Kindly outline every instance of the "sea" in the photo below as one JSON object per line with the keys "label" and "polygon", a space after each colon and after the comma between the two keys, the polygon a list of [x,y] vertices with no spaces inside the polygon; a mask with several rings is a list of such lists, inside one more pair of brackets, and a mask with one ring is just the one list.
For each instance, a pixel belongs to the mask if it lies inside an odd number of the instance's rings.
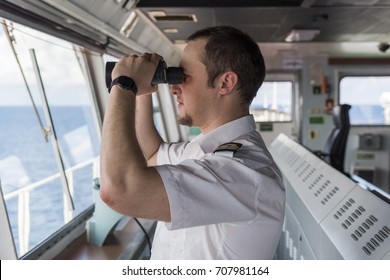
{"label": "sea", "polygon": [[[24,186],[32,184],[57,173],[59,169],[55,159],[54,149],[52,143],[45,140],[37,117],[32,106],[0,106],[0,177],[2,189],[5,196]],[[15,242],[19,257],[33,248],[59,229],[65,224],[64,217],[64,207],[63,188],[59,178],[29,192],[29,196],[17,196],[6,201],[6,206]],[[63,164],[67,169],[90,159],[98,157],[100,148],[98,133],[94,120],[92,111],[89,106],[52,106],[50,110],[53,124]],[[93,170],[91,164],[74,172],[72,183],[75,209],[71,215],[75,216],[93,203],[92,195],[93,183]],[[47,127],[42,108],[38,107],[38,111],[45,127]]]}

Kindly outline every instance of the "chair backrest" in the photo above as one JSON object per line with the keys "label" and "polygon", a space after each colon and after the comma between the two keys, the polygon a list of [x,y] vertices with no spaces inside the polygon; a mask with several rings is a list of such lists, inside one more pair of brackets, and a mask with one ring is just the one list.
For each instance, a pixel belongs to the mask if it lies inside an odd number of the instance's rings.
{"label": "chair backrest", "polygon": [[344,173],[344,163],[346,146],[350,127],[349,112],[351,106],[347,104],[343,104],[334,107],[333,112],[333,119],[334,127],[327,139],[323,151],[323,159],[336,169],[343,173]]}

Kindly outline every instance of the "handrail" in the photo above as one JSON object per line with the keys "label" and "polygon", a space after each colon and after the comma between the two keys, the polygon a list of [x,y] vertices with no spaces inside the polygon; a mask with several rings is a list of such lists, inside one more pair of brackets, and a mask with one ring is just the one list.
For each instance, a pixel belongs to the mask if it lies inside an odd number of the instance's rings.
{"label": "handrail", "polygon": [[[4,200],[8,200],[17,196],[18,200],[18,209],[17,218],[18,224],[19,246],[19,255],[23,255],[29,251],[30,247],[30,204],[29,206],[30,191],[42,186],[47,183],[61,177],[60,171],[57,173],[32,184],[26,185],[8,194],[4,195]],[[73,172],[84,167],[92,164],[93,172],[96,173],[98,160],[99,157],[95,157],[62,171],[64,176],[66,176],[69,190],[72,191],[74,189],[72,175],[73,177]],[[74,210],[64,199],[64,223],[66,224],[74,219],[73,214]],[[91,184],[93,179],[91,178]]]}
{"label": "handrail", "polygon": [[[30,191],[39,187],[47,183],[55,180],[56,179],[60,178],[60,173],[55,173],[57,174],[52,175],[34,183],[27,185],[7,194],[4,195],[4,200],[6,201],[17,196],[22,193],[28,191]],[[91,164],[100,158],[96,157],[75,165],[65,170],[66,173],[75,171]]]}

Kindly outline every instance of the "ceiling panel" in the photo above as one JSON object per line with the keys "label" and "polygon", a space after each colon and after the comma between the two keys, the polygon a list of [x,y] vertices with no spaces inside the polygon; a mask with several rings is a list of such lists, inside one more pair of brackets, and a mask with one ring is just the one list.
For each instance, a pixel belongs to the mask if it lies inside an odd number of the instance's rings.
{"label": "ceiling panel", "polygon": [[[320,43],[329,45],[335,43],[342,44],[347,43],[357,46],[358,42],[362,47],[368,42],[370,47],[376,46],[381,42],[390,42],[390,0],[268,0],[169,0],[48,0],[0,0],[0,14],[11,15],[17,20],[25,17],[27,13],[31,14],[30,18],[22,23],[40,27],[45,31],[58,33],[59,28],[64,31],[64,38],[76,38],[75,42],[86,41],[100,50],[109,43],[110,47],[122,52],[130,48],[140,52],[151,47],[161,52],[160,45],[169,46],[167,52],[176,54],[175,47],[168,42],[183,42],[190,34],[203,27],[219,25],[232,25],[245,31],[259,43],[286,44],[285,39],[292,29],[317,29],[321,32],[310,43]],[[195,22],[169,21],[156,21],[147,14],[151,11],[163,11],[168,15],[184,15],[193,14],[197,17]],[[131,22],[132,12],[126,7],[130,3],[137,3],[137,21]],[[163,33],[166,28],[176,28],[178,33]],[[121,28],[130,32],[120,32]]]}
{"label": "ceiling panel", "polygon": [[276,6],[283,7],[300,7],[304,0],[245,0],[244,1],[240,0],[191,0],[193,1],[183,0],[140,0],[137,6],[140,7],[272,7]]}
{"label": "ceiling panel", "polygon": [[[168,14],[194,13],[198,19],[197,23],[163,22],[155,22],[159,28],[174,27],[178,29],[178,34],[167,34],[167,37],[173,41],[178,40],[184,40],[192,33],[201,27],[217,25],[233,25],[248,32],[257,42],[283,42],[288,33],[293,29],[320,29],[320,34],[312,42],[347,42],[386,41],[390,41],[390,29],[388,24],[390,20],[390,0],[315,0],[291,1],[175,1],[149,1],[141,0],[136,6],[146,13],[151,10],[163,10]],[[178,6],[174,8],[164,8],[164,5],[173,5],[173,2]],[[150,7],[153,3],[157,7]]]}

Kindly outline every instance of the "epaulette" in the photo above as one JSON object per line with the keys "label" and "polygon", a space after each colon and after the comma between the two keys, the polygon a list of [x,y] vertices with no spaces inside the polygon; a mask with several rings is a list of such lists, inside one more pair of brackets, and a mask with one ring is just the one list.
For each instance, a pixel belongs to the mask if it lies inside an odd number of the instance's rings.
{"label": "epaulette", "polygon": [[242,146],[242,144],[234,142],[228,142],[230,143],[225,143],[219,146],[214,150],[213,154],[225,156],[229,157],[233,157],[233,156]]}

